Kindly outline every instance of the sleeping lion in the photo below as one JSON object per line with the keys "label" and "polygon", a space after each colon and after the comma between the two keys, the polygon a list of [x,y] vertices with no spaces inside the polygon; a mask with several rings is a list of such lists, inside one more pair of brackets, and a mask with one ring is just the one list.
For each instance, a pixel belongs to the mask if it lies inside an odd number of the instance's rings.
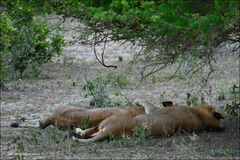
{"label": "sleeping lion", "polygon": [[53,114],[48,117],[45,121],[41,122],[40,123],[40,128],[43,129],[49,126],[49,125],[53,125],[60,130],[64,130],[71,129],[82,126],[84,123],[89,127],[95,126],[97,125],[103,120],[113,115],[130,116],[130,117],[145,113],[145,111],[143,107],[133,106],[129,106],[125,109],[121,108],[102,108],[88,109],[90,110],[84,109],[75,108],[61,107],[57,108]]}
{"label": "sleeping lion", "polygon": [[147,114],[143,114],[135,116],[136,117],[114,115],[104,120],[98,125],[94,127],[79,132],[78,136],[86,139],[78,139],[79,141],[84,142],[93,142],[103,140],[107,138],[111,135],[118,137],[126,135],[131,137],[134,133],[134,128],[140,125],[145,124],[146,128],[145,127],[145,132],[152,136],[168,136],[173,134],[178,131],[184,131],[189,132],[203,130],[211,130],[222,131],[223,129],[220,124],[220,120],[224,118],[221,114],[215,111],[213,107],[207,104],[201,104],[203,105],[198,105],[190,108],[184,107],[175,106],[154,110],[154,112]]}
{"label": "sleeping lion", "polygon": [[[147,114],[159,109],[158,107],[149,102],[142,100],[136,99],[133,103],[132,105],[128,105],[127,107],[123,108],[114,107],[110,108],[104,108],[86,109],[74,108],[64,107],[60,107],[55,110],[53,114],[49,115],[47,119],[42,122],[40,122],[40,128],[43,129],[49,126],[49,125],[53,125],[57,128],[61,130],[74,129],[72,128],[81,127],[86,123],[87,127],[92,127],[97,125],[102,121],[107,118],[113,115],[126,116],[134,117],[134,116],[142,114]],[[173,105],[171,101],[163,101],[162,104],[165,107],[169,107],[169,105]]]}

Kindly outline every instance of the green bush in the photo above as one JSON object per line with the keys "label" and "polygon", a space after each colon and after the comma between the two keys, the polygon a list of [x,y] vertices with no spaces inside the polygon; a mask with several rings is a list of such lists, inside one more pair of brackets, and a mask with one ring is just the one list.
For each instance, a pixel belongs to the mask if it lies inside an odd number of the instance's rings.
{"label": "green bush", "polygon": [[11,44],[11,64],[15,73],[16,74],[22,77],[26,71],[32,75],[37,76],[39,75],[38,66],[45,63],[51,62],[52,58],[61,54],[63,45],[64,45],[64,41],[62,36],[53,32],[46,22],[41,22],[37,19],[30,22],[17,28],[14,38]]}
{"label": "green bush", "polygon": [[87,92],[86,95],[87,96],[91,96],[92,98],[90,104],[92,106],[105,107],[109,107],[118,106],[121,104],[118,102],[114,102],[110,99],[109,94],[109,89],[111,85],[122,87],[126,85],[127,85],[128,81],[127,81],[126,77],[122,76],[118,76],[117,74],[111,72],[106,75],[97,75],[95,79],[91,81],[87,81],[85,85],[83,86],[83,90]]}
{"label": "green bush", "polygon": [[[81,34],[75,40],[85,44],[94,45],[111,41],[118,41],[129,42],[144,48],[139,52],[142,54],[136,54],[134,60],[139,60],[136,62],[142,62],[141,72],[143,77],[157,72],[163,68],[167,67],[180,60],[184,63],[190,64],[188,68],[187,74],[192,74],[198,71],[202,67],[208,65],[212,67],[210,62],[214,62],[212,57],[216,48],[220,48],[225,42],[234,45],[238,48],[239,44],[235,37],[239,36],[239,4],[237,0],[215,0],[207,1],[185,0],[173,0],[169,1],[163,0],[117,0],[112,1],[94,0],[89,1],[85,0],[81,1],[71,0],[65,0],[61,1],[44,1],[47,6],[59,14],[69,17],[75,17],[78,21],[88,27],[77,28],[76,31]],[[188,58],[190,55],[192,58]]]}
{"label": "green bush", "polygon": [[8,66],[8,60],[10,52],[11,41],[12,37],[11,36],[15,29],[12,25],[11,21],[9,17],[6,13],[2,13],[0,16],[0,30],[1,34],[0,47],[0,82],[0,87],[2,87],[2,86],[6,80],[8,73],[8,69],[7,64]]}
{"label": "green bush", "polygon": [[92,101],[91,99],[90,105],[93,106],[104,107],[111,106],[111,101],[108,94],[107,88],[108,84],[105,80],[105,79],[98,78],[92,81],[87,81],[85,85],[83,86],[83,90],[86,91],[87,91],[86,96],[92,96]]}
{"label": "green bush", "polygon": [[231,102],[229,105],[229,103],[225,105],[225,109],[230,116],[232,118],[237,117],[239,113],[240,105],[239,98],[240,100],[240,88],[235,85],[233,85],[229,90],[230,98]]}
{"label": "green bush", "polygon": [[0,28],[1,30],[1,37],[0,48],[1,54],[0,61],[1,73],[0,77],[1,83],[0,82],[1,88],[6,81],[17,77],[30,76],[38,76],[42,72],[39,68],[42,64],[46,63],[51,62],[52,58],[61,54],[63,50],[64,42],[63,36],[59,34],[54,32],[53,28],[48,26],[47,22],[38,16],[41,12],[37,10],[33,4],[25,1],[8,1],[4,0],[0,2],[3,9],[3,11],[0,16],[0,20],[1,24]]}

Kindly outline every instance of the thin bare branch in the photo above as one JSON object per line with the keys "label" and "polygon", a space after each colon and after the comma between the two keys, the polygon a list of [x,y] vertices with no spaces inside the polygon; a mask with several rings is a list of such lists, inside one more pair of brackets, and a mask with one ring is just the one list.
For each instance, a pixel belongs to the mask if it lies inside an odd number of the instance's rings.
{"label": "thin bare branch", "polygon": [[[101,61],[99,58],[97,54],[96,47],[97,44],[95,40],[95,42],[93,47],[94,51],[94,54],[98,62],[105,67],[110,68],[110,67],[115,68],[117,68],[117,66],[113,65],[106,65],[104,61],[104,56],[106,44],[107,43],[105,39],[104,43],[104,46],[103,50],[101,54]],[[108,38],[104,38],[106,39]]]}
{"label": "thin bare branch", "polygon": [[173,79],[181,67],[184,59],[182,55],[181,60],[178,66],[178,67],[174,73],[169,79],[169,80]]}

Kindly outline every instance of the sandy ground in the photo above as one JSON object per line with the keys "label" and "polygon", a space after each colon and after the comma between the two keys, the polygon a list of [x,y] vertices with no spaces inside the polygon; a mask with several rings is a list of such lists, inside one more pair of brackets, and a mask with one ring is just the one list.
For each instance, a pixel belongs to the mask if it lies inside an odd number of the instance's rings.
{"label": "sandy ground", "polygon": [[[96,62],[92,50],[85,46],[69,46],[65,48],[63,57],[57,59],[55,63],[42,66],[43,72],[39,78],[35,79],[20,79],[9,82],[6,86],[7,89],[1,92],[1,159],[23,158],[28,159],[121,159],[185,159],[239,159],[239,141],[240,137],[239,130],[239,119],[237,118],[231,121],[224,109],[225,104],[230,103],[229,96],[229,88],[235,84],[239,86],[239,60],[236,60],[237,54],[219,56],[215,65],[217,71],[213,73],[209,79],[209,83],[203,88],[200,87],[203,73],[196,74],[192,79],[183,76],[177,76],[169,81],[168,78],[174,73],[176,66],[171,67],[160,72],[154,76],[151,76],[145,80],[140,81],[137,66],[128,64],[129,60],[138,49],[120,47],[119,44],[108,44],[106,55],[106,63],[118,65],[118,69],[106,69]],[[129,83],[121,89],[115,86],[110,86],[109,94],[113,101],[118,101],[123,108],[128,101],[132,101],[140,98],[151,102],[157,106],[161,107],[161,101],[166,100],[171,100],[176,104],[186,105],[186,97],[187,93],[198,96],[204,97],[206,102],[215,106],[217,110],[224,114],[227,117],[224,119],[225,131],[220,133],[204,132],[199,133],[179,134],[166,138],[166,137],[135,140],[131,139],[119,139],[111,141],[105,141],[97,143],[83,144],[74,142],[67,138],[68,133],[56,130],[52,127],[44,130],[37,129],[38,121],[45,118],[59,106],[71,106],[85,108],[91,108],[90,103],[91,97],[85,97],[85,93],[82,88],[86,81],[94,79],[98,75],[105,75],[110,72],[126,75]],[[21,118],[25,119],[21,126],[30,126],[30,128],[10,128],[9,125]],[[225,94],[226,100],[221,101],[217,100],[220,91]],[[118,59],[119,55],[123,57],[123,61],[119,63]]]}

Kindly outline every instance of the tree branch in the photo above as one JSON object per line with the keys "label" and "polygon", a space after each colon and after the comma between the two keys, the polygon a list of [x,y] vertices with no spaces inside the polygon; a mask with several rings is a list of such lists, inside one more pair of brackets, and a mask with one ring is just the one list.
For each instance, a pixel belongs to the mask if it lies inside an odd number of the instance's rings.
{"label": "tree branch", "polygon": [[98,62],[105,67],[110,68],[110,67],[115,68],[117,68],[117,66],[113,65],[106,65],[104,61],[104,57],[105,49],[107,41],[107,37],[105,37],[104,43],[104,47],[102,52],[101,55],[101,61],[99,58],[97,54],[96,47],[97,44],[95,40],[93,48],[94,50],[94,54]]}

